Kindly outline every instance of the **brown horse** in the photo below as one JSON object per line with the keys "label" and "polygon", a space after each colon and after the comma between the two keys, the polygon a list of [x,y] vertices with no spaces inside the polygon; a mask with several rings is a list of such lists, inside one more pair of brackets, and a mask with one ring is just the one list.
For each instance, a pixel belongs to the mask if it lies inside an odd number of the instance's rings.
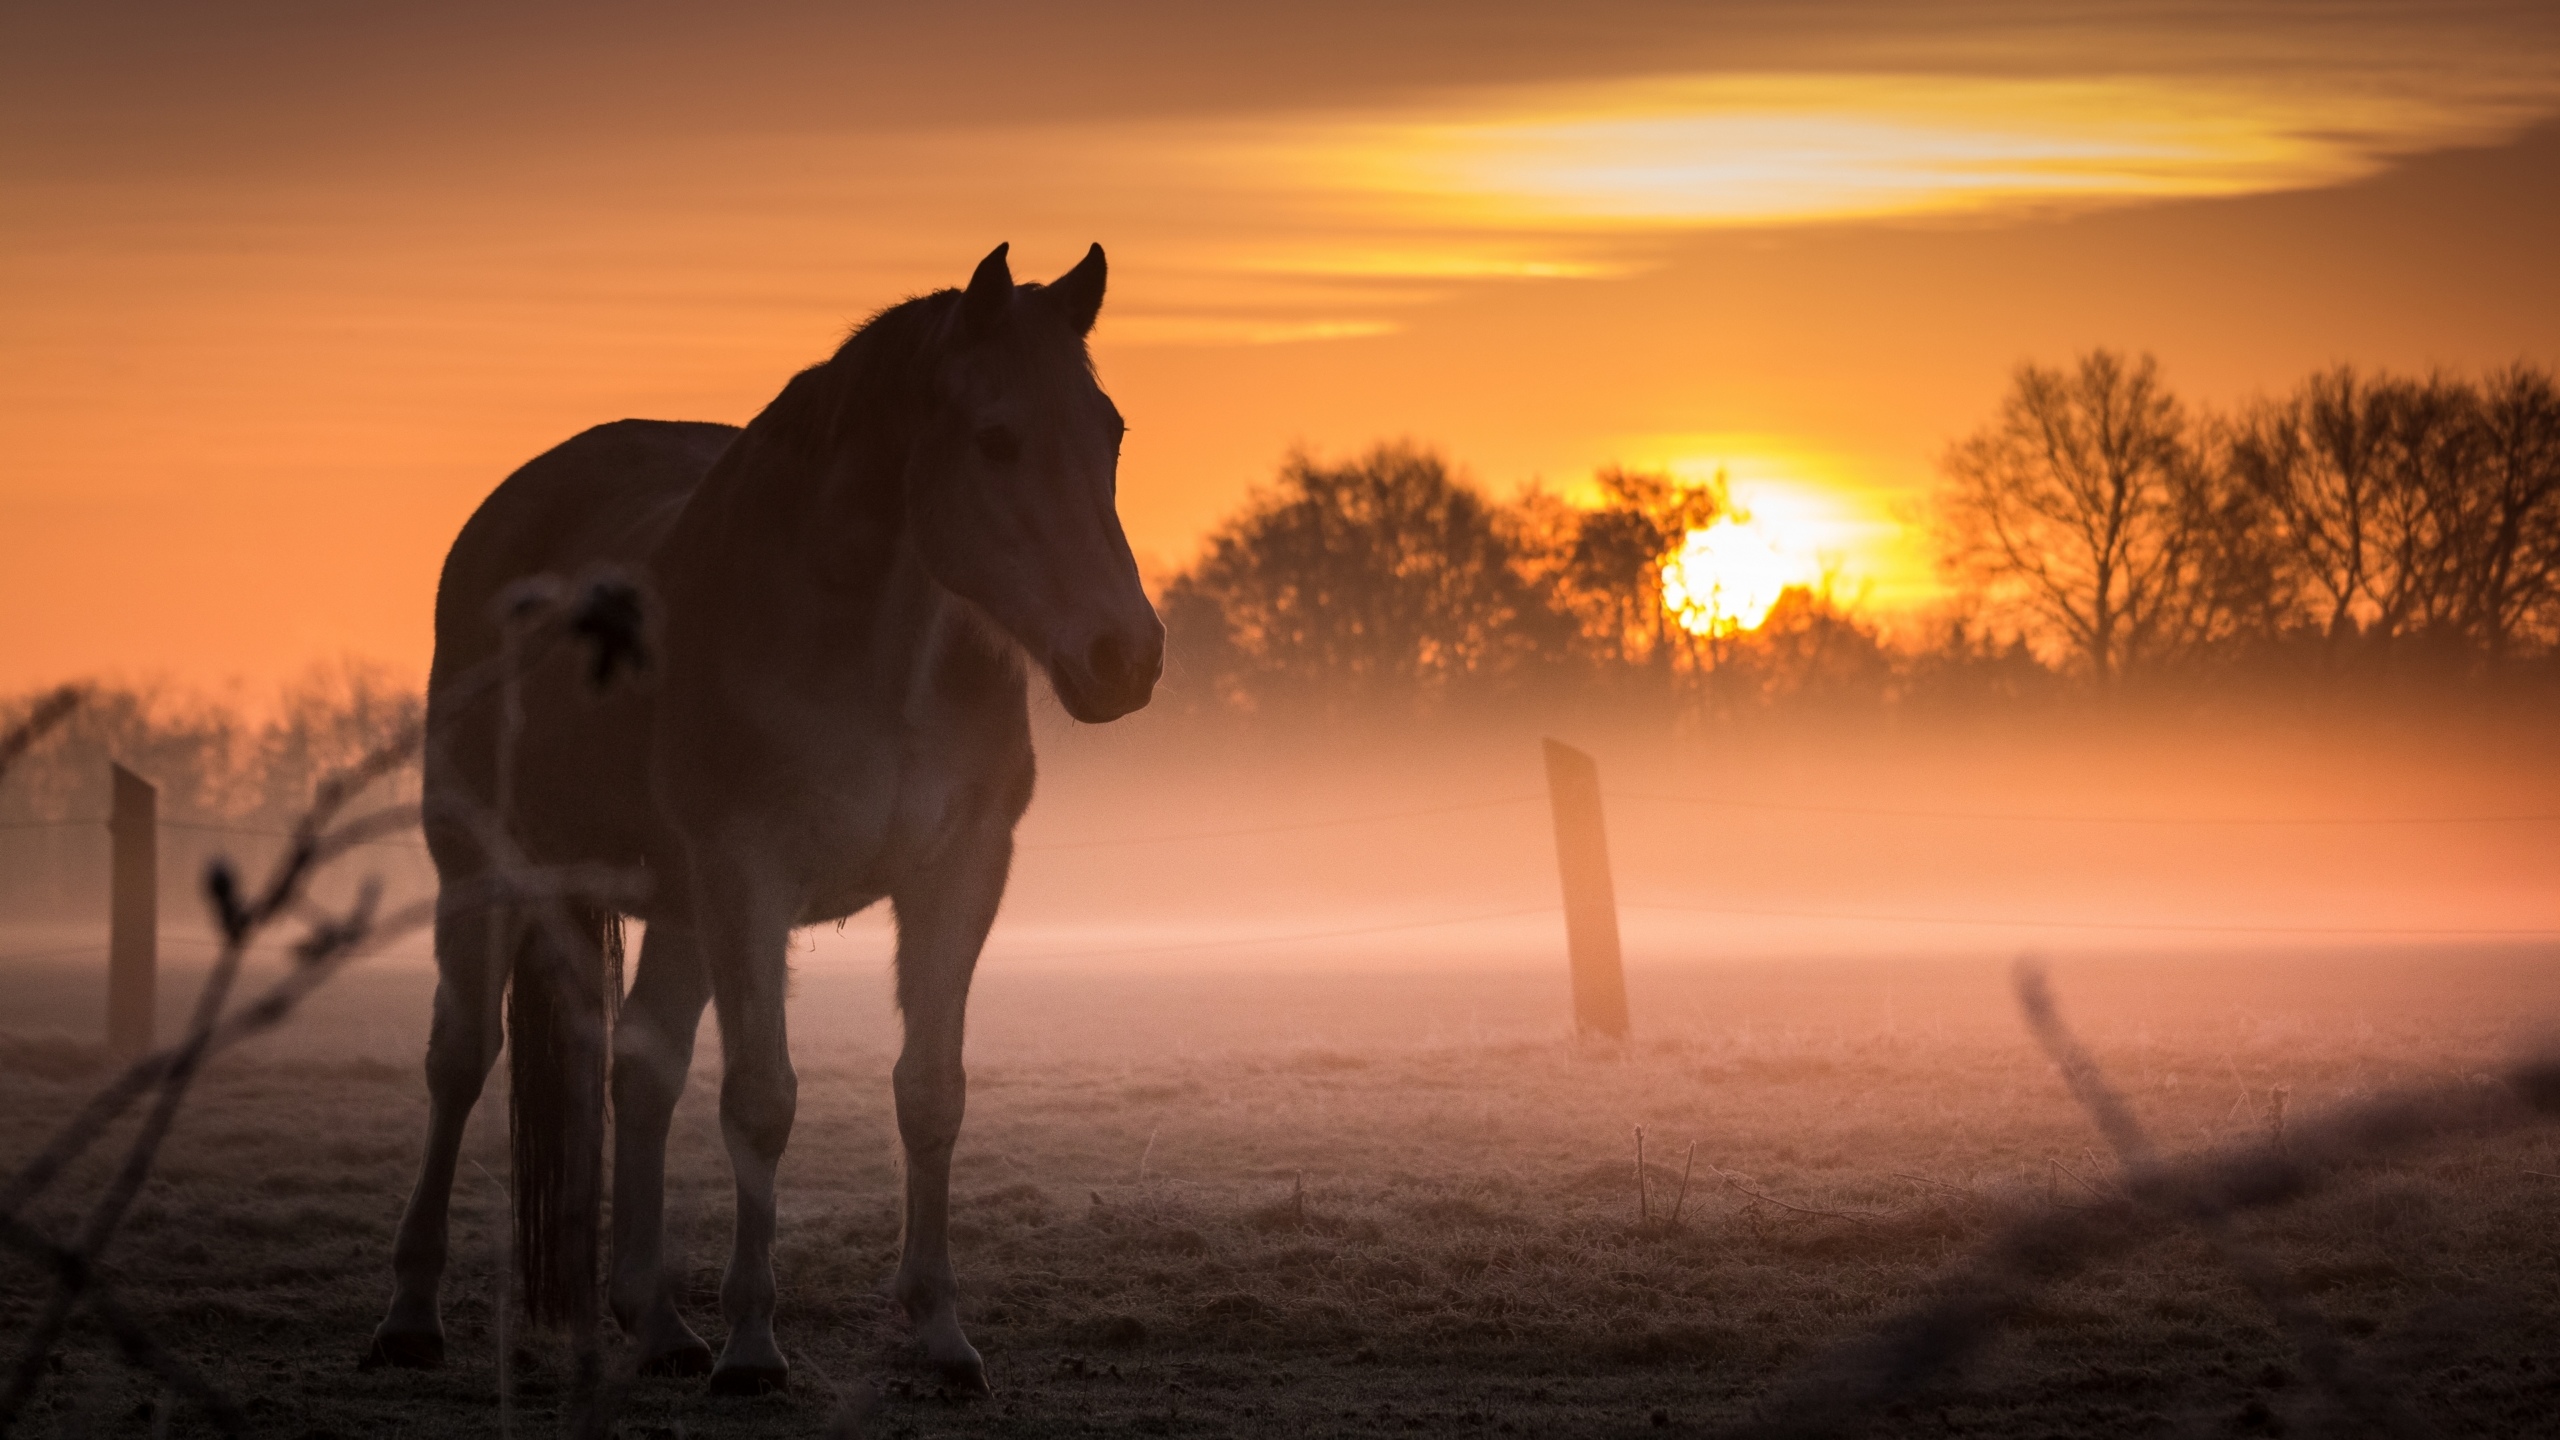
{"label": "brown horse", "polygon": [[[964,1107],[963,1022],[970,977],[1008,879],[1013,828],[1033,793],[1026,654],[1077,720],[1103,723],[1146,705],[1161,668],[1162,635],[1114,509],[1121,418],[1096,381],[1085,345],[1106,288],[1101,247],[1049,286],[1013,283],[1000,245],[968,283],[881,312],[744,427],[626,420],[581,434],[509,476],[462,529],[441,575],[429,696],[428,839],[447,895],[493,875],[492,823],[530,864],[644,868],[646,933],[631,989],[610,1029],[615,1137],[610,1308],[650,1370],[710,1374],[718,1392],[779,1386],[789,1370],[772,1334],[775,1177],[796,1106],[784,1006],[788,932],[892,901],[904,1036],[893,1085],[906,1162],[905,1229],[894,1289],[934,1363],[957,1385],[984,1388],[983,1363],[960,1329],[947,1237],[949,1167]],[[395,1248],[395,1291],[372,1357],[413,1366],[442,1358],[438,1300],[449,1197],[464,1124],[499,1050],[503,993],[516,1099],[517,1267],[537,1318],[594,1316],[606,1022],[619,988],[619,916],[595,909],[573,926],[489,919],[456,901],[438,916],[427,1151]],[[516,709],[462,700],[458,679],[501,650],[491,606],[521,577],[600,565],[636,571],[654,597],[658,659],[652,684],[594,697],[569,675],[528,672]],[[705,1003],[715,1004],[725,1065],[719,1108],[738,1195],[734,1247],[720,1296],[729,1335],[718,1359],[681,1317],[661,1241],[665,1141]]]}

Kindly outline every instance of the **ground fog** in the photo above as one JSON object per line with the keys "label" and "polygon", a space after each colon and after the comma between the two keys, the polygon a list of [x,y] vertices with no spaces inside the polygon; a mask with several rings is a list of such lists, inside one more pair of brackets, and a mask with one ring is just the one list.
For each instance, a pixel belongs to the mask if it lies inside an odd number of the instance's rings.
{"label": "ground fog", "polygon": [[[1394,968],[1332,947],[1204,972],[1103,973],[989,960],[972,1016],[970,1113],[953,1181],[965,1319],[993,1369],[992,1400],[945,1397],[917,1361],[885,1288],[897,1248],[897,1151],[888,1080],[896,1023],[877,955],[804,952],[791,1013],[803,1091],[782,1177],[781,1335],[797,1371],[787,1395],[715,1401],[690,1381],[642,1381],[621,1420],[627,1436],[820,1434],[848,1396],[871,1394],[866,1435],[1698,1434],[1749,1421],[1791,1374],[1924,1293],[2017,1219],[2106,1204],[2118,1183],[2106,1146],[2016,1017],[2004,954],[1652,959],[1631,974],[1636,1036],[1618,1050],[1572,1043],[1561,963]],[[289,1029],[218,1061],[106,1265],[129,1306],[245,1401],[262,1434],[553,1434],[568,1390],[561,1344],[509,1325],[494,1296],[503,1254],[503,1066],[474,1124],[456,1203],[446,1368],[424,1374],[356,1369],[386,1291],[389,1243],[422,1134],[426,969],[395,960],[344,977]],[[2051,973],[2068,1015],[2164,1149],[2250,1144],[2396,1086],[2481,1078],[2538,1039],[2554,1011],[2550,947],[2055,953]],[[2315,1195],[2242,1218],[2239,1239],[2275,1265],[2372,1374],[2446,1434],[2532,1434],[2560,1404],[2560,1132],[2534,1128],[2335,1172]],[[1872,1433],[2285,1433],[2322,1419],[2301,1355],[2215,1250],[2178,1228],[2046,1284],[1979,1362],[1866,1418]],[[100,1079],[93,967],[24,963],[0,975],[0,1158],[27,1155]],[[714,1339],[729,1206],[709,1033],[671,1145],[670,1234],[683,1244],[687,1312]],[[164,1402],[92,1328],[74,1328],[22,1433],[152,1433]],[[104,1177],[105,1149],[33,1213],[59,1234]],[[23,1334],[43,1296],[40,1276],[16,1266],[0,1289],[0,1334]],[[190,975],[173,965],[162,1014],[176,1014]]]}

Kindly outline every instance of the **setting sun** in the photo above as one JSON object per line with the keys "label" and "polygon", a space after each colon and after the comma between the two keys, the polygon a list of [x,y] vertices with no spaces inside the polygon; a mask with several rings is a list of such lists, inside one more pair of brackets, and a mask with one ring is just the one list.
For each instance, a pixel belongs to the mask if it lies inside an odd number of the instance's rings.
{"label": "setting sun", "polygon": [[[1829,581],[1843,597],[1882,614],[1902,614],[1938,601],[1944,591],[1925,546],[1914,542],[1907,505],[1891,487],[1876,482],[1870,457],[1837,452],[1805,436],[1737,428],[1612,435],[1608,452],[1634,468],[1665,471],[1685,483],[1719,485],[1729,497],[1734,517],[1785,558],[1776,568],[1787,576],[1782,585]],[[1709,554],[1730,542],[1718,535]],[[1671,575],[1665,593],[1683,583]]]}
{"label": "setting sun", "polygon": [[1663,600],[1685,629],[1700,635],[1726,635],[1758,628],[1787,587],[1812,584],[1820,577],[1816,558],[1782,544],[1768,526],[1746,513],[1688,533],[1680,553],[1663,564]]}

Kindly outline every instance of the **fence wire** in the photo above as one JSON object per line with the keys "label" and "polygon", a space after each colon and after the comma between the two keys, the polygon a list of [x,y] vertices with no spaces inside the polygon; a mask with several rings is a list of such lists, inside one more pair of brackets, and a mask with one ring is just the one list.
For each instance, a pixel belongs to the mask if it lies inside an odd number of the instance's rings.
{"label": "fence wire", "polygon": [[[1661,898],[1621,901],[1621,909],[1829,923],[1900,924],[2023,930],[2335,938],[2524,940],[2560,938],[2560,926],[2414,926],[2228,922],[2135,921],[2077,917],[1966,915],[1768,907]],[[1851,806],[1613,789],[1603,792],[1616,800],[1773,813],[1959,823],[1982,822],[2084,826],[2287,828],[2516,826],[2560,823],[2560,812],[2336,816],[2158,815]],[[1055,853],[1147,847],[1350,829],[1547,803],[1545,792],[1522,792],[1409,808],[1243,825],[1016,844],[1022,853]],[[1362,925],[1144,946],[1041,952],[1014,957],[1041,961],[1253,947],[1477,923],[1561,909],[1549,904]],[[290,839],[293,830],[218,822],[162,820],[163,828]],[[101,818],[8,822],[1,829],[103,827]],[[426,853],[426,846],[415,838],[374,835],[355,843]],[[0,961],[64,958],[58,951],[0,954]]]}

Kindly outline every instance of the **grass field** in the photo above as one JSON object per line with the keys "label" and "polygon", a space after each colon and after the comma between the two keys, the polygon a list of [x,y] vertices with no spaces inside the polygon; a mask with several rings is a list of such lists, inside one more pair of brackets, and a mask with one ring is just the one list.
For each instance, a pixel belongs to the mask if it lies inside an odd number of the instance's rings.
{"label": "grass field", "polygon": [[[781,1333],[798,1371],[787,1395],[722,1401],[678,1380],[641,1381],[621,1421],[628,1436],[818,1434],[846,1395],[877,1392],[863,1434],[1694,1434],[1745,1421],[1793,1370],[1913,1299],[2015,1217],[2102,1203],[2116,1167],[2014,1012],[2004,957],[1704,962],[1635,972],[1636,1043],[1614,1055],[1567,1043],[1562,976],[1538,972],[1095,974],[986,971],[973,1015],[971,1110],[954,1177],[965,1318],[993,1370],[994,1399],[952,1401],[921,1370],[884,1290],[897,1245],[892,1016],[875,966],[807,963],[792,1006],[803,1099],[782,1175]],[[402,963],[346,976],[287,1031],[218,1061],[106,1264],[127,1303],[246,1402],[260,1432],[289,1436],[553,1434],[565,1401],[566,1358],[556,1338],[504,1333],[493,1290],[503,1251],[504,1110],[485,1101],[466,1150],[446,1311],[453,1358],[436,1373],[359,1372],[355,1362],[387,1291],[388,1246],[422,1133],[425,969]],[[2480,1075],[2546,1033],[2560,995],[2548,949],[2055,958],[2064,1010],[2166,1150],[2250,1142],[2330,1108],[2398,1086]],[[2425,1149],[2238,1224],[2353,1346],[2352,1359],[2445,1434],[2547,1434],[2560,1384],[2560,1129]],[[2319,1400],[2274,1321],[2198,1236],[2178,1231],[2049,1286],[1980,1364],[1870,1417],[1878,1434],[2317,1434]],[[27,1155],[100,1078],[94,970],[23,965],[0,976],[0,1161]],[[670,1219],[689,1261],[691,1318],[713,1339],[729,1209],[708,1037],[671,1148]],[[159,1395],[83,1321],[24,1423],[28,1436],[152,1432]],[[42,1277],[13,1261],[0,1290],[0,1331],[13,1349],[43,1297]],[[107,1146],[33,1212],[58,1234],[105,1176]],[[1649,1223],[1639,1222],[1633,1129],[1647,1130]],[[1692,1141],[1697,1157],[1676,1224],[1667,1218]]]}

